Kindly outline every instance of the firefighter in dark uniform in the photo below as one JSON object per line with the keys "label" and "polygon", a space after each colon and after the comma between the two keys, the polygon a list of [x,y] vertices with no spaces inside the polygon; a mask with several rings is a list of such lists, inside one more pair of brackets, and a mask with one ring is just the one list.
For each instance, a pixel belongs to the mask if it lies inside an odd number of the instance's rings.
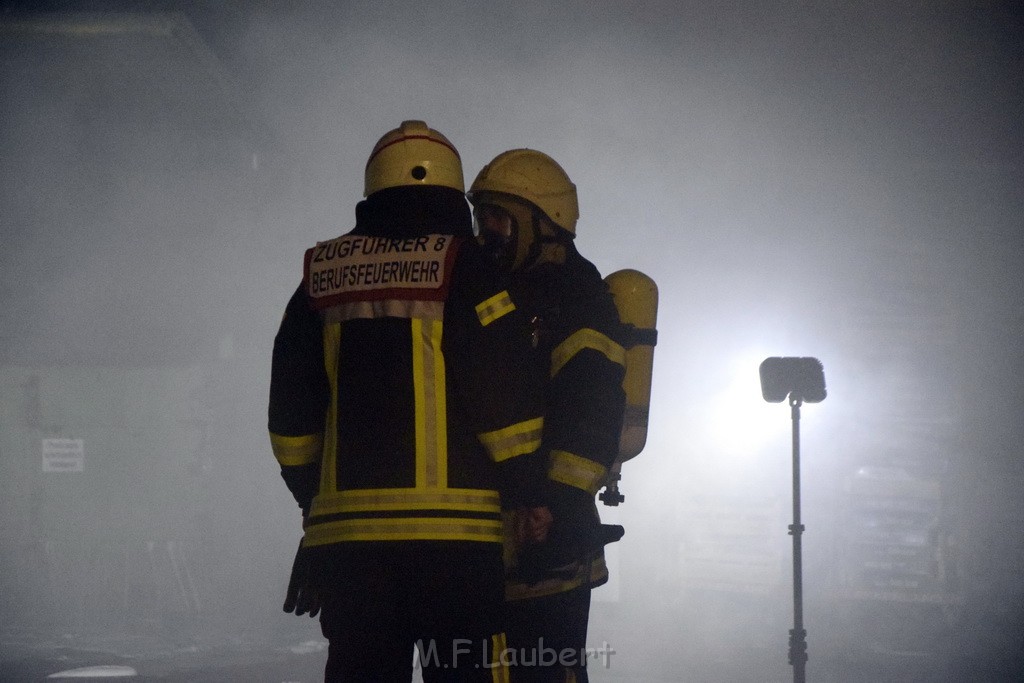
{"label": "firefighter in dark uniform", "polygon": [[[620,320],[611,296],[597,269],[578,252],[573,241],[578,214],[576,189],[564,170],[550,157],[535,150],[519,149],[502,153],[481,170],[469,192],[480,240],[512,276],[511,291],[515,305],[531,319],[536,360],[547,379],[542,453],[547,456],[551,520],[531,512],[515,511],[507,514],[507,635],[510,651],[520,658],[512,673],[513,681],[587,681],[585,651],[591,589],[607,581],[608,575],[602,552],[604,543],[620,538],[622,527],[601,526],[594,498],[616,458],[625,399],[622,387],[625,361]],[[546,543],[524,546],[520,539],[543,531],[551,525]],[[574,652],[553,662],[551,653]]]}
{"label": "firefighter in dark uniform", "polygon": [[543,426],[542,379],[530,362],[529,326],[509,297],[506,280],[474,239],[458,152],[444,136],[419,121],[406,121],[380,139],[366,163],[365,200],[357,204],[355,229],[306,251],[303,281],[290,300],[274,344],[269,407],[269,437],[283,477],[303,512],[303,549],[319,604],[322,631],[329,642],[326,681],[410,681],[416,645],[426,681],[505,681],[503,611],[502,508],[527,517],[550,516],[543,499],[546,483],[544,456],[539,450]]}

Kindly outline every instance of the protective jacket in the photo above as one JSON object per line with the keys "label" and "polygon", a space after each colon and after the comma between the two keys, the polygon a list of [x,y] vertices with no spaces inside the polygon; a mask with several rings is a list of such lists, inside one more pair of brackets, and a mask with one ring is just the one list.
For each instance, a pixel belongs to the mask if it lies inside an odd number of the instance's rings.
{"label": "protective jacket", "polygon": [[449,234],[422,234],[390,225],[379,211],[373,223],[306,251],[304,278],[288,305],[274,344],[268,425],[273,449],[289,488],[308,517],[303,545],[307,547],[359,541],[449,541],[502,542],[500,507],[539,504],[545,467],[539,448],[543,428],[542,379],[531,364],[527,325],[511,300],[502,277],[472,240]]}
{"label": "protective jacket", "polygon": [[[545,428],[541,450],[548,458],[549,489],[556,527],[552,543],[572,543],[584,540],[558,537],[559,507],[580,509],[580,505],[559,506],[558,501],[578,503],[584,499],[592,512],[587,524],[575,524],[572,529],[595,531],[600,523],[594,499],[617,455],[625,398],[622,388],[625,354],[621,341],[623,330],[612,298],[597,269],[568,242],[557,249],[555,258],[543,260],[533,267],[513,273],[512,299],[531,321],[536,362],[547,379],[545,391]],[[524,580],[517,575],[517,550],[506,541],[506,563],[511,566],[505,592],[508,599],[539,597],[583,586],[598,586],[607,580],[607,569],[601,553],[596,553],[590,561],[579,561],[538,582]]]}

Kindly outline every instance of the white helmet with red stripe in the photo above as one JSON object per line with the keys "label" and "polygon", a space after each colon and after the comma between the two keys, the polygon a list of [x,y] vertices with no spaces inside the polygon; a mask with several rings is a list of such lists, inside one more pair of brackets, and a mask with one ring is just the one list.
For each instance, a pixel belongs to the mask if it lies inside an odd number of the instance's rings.
{"label": "white helmet with red stripe", "polygon": [[464,193],[464,179],[460,156],[453,144],[442,133],[430,128],[423,121],[409,120],[382,136],[375,146],[367,161],[365,172],[364,197],[383,189],[402,186],[430,185],[448,187]]}

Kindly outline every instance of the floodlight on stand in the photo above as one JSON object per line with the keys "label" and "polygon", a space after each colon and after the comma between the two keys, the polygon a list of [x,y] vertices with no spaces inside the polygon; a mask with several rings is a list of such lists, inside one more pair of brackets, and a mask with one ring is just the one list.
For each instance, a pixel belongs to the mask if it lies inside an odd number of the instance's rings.
{"label": "floodlight on stand", "polygon": [[789,532],[793,539],[793,580],[794,626],[789,635],[789,662],[793,667],[794,683],[805,682],[807,655],[806,631],[803,624],[802,581],[802,534],[804,530],[800,515],[799,419],[802,402],[815,403],[823,401],[827,394],[822,363],[817,359],[809,357],[769,357],[762,362],[759,368],[762,394],[765,401],[779,403],[787,400],[791,408],[792,429],[793,495],[793,522],[789,527]]}
{"label": "floodlight on stand", "polygon": [[768,402],[781,402],[787,399],[799,398],[802,403],[817,403],[823,401],[826,395],[823,367],[819,359],[807,357],[769,357],[762,362],[759,369],[763,399]]}

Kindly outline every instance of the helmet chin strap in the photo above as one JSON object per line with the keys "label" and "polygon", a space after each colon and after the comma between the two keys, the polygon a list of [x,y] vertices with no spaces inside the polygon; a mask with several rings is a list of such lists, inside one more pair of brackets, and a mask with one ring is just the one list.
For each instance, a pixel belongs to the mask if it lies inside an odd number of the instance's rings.
{"label": "helmet chin strap", "polygon": [[541,217],[539,213],[536,209],[531,209],[531,238],[528,250],[523,262],[519,267],[524,270],[536,265],[542,254],[542,248],[545,237],[541,228]]}

